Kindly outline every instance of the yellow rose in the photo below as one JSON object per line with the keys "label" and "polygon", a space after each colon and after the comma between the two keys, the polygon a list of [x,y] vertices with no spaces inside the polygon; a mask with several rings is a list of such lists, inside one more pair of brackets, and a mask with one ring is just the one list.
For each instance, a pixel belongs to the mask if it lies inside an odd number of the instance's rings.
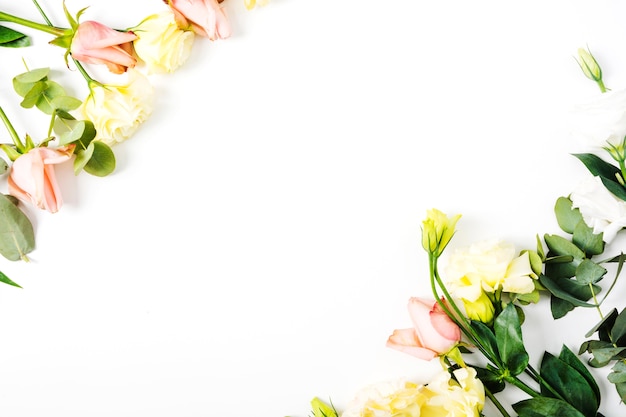
{"label": "yellow rose", "polygon": [[486,293],[482,292],[480,296],[474,301],[470,301],[462,299],[467,316],[469,319],[482,322],[488,324],[493,320],[495,312],[495,308],[493,303]]}
{"label": "yellow rose", "polygon": [[80,108],[84,118],[93,122],[97,132],[96,140],[100,140],[110,146],[129,138],[149,116],[153,109],[153,88],[147,78],[137,70],[129,69],[126,73],[127,83],[123,85],[90,85],[91,92]]}
{"label": "yellow rose", "polygon": [[171,73],[183,64],[190,56],[195,34],[191,31],[181,30],[176,22],[174,13],[170,10],[165,11],[149,16],[131,31],[138,37],[133,43],[136,54],[147,66],[148,73]]}

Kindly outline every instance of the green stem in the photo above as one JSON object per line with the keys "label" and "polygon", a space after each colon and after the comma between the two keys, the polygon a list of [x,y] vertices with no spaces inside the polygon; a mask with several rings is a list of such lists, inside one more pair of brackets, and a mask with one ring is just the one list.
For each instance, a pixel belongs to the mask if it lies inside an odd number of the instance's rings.
{"label": "green stem", "polygon": [[35,6],[38,10],[42,17],[46,22],[47,25],[52,27],[53,26],[51,22],[39,4],[37,0],[33,0],[33,2]]}
{"label": "green stem", "polygon": [[9,133],[17,150],[21,153],[25,152],[25,148],[13,126],[6,115],[3,109],[0,106],[0,118],[3,122]]}
{"label": "green stem", "polygon": [[501,414],[504,417],[511,417],[510,415],[499,401],[489,389],[485,387],[485,393],[490,400],[498,410]]}
{"label": "green stem", "polygon": [[602,80],[601,79],[597,81],[597,83],[602,93],[604,93],[608,90],[607,89],[604,84]]}
{"label": "green stem", "polygon": [[55,27],[50,25],[44,24],[39,23],[2,12],[0,12],[0,21],[5,21],[13,23],[34,29],[56,36],[62,36],[66,33],[66,29]]}

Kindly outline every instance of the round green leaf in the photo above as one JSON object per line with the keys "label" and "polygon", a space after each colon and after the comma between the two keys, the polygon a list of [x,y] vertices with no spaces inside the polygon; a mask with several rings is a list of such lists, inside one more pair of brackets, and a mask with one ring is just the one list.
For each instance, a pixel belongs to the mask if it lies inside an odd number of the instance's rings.
{"label": "round green leaf", "polygon": [[27,216],[8,198],[4,195],[0,194],[0,253],[9,260],[14,261],[22,259],[26,259],[26,254],[30,253],[35,247],[34,231],[31,223]]}
{"label": "round green leaf", "polygon": [[103,177],[108,175],[114,171],[116,164],[115,155],[109,146],[98,140],[90,142],[89,147],[93,147],[93,153],[84,167],[85,171],[92,175]]}

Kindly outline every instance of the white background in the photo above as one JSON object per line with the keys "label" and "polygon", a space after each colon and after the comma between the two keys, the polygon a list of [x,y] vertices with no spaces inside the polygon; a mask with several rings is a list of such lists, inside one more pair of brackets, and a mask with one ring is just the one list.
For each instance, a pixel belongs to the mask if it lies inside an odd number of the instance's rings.
{"label": "white background", "polygon": [[[619,1],[468,1],[272,0],[268,6],[247,12],[241,0],[226,0],[224,6],[234,28],[231,39],[213,42],[197,37],[191,59],[174,74],[151,77],[158,97],[154,113],[131,140],[115,147],[119,169],[106,179],[72,174],[69,166],[57,170],[66,203],[57,215],[27,208],[36,228],[37,246],[28,264],[0,260],[0,269],[25,288],[0,287],[0,414],[6,416],[122,417],[307,416],[311,397],[330,398],[341,409],[364,384],[403,375],[424,379],[436,364],[426,364],[383,346],[392,329],[410,326],[405,304],[410,296],[429,296],[426,256],[420,245],[420,225],[429,207],[463,215],[451,248],[494,237],[511,241],[519,248],[534,248],[536,235],[559,232],[552,210],[555,199],[568,193],[588,172],[570,153],[576,150],[566,123],[569,108],[600,90],[583,76],[574,59],[577,48],[588,46],[603,66],[607,86],[616,89],[626,86],[626,7]],[[19,132],[42,137],[48,122],[35,123],[37,110],[22,110],[9,80],[23,70],[22,57],[31,68],[47,66],[77,97],[87,95],[80,75],[64,68],[62,49],[46,45],[49,36],[35,34],[36,46],[18,51],[1,51],[0,102]],[[577,311],[553,323],[547,303],[529,307],[524,333],[536,367],[544,349],[556,353],[564,342],[575,352],[598,317],[593,310]],[[71,13],[90,5],[83,16],[122,29],[165,7],[158,0],[66,1]],[[607,416],[624,413],[612,388],[598,371],[605,394],[602,409]],[[38,19],[29,2],[12,2],[0,10]],[[64,23],[60,0],[41,3],[60,26]],[[620,310],[625,290],[622,284],[611,297]],[[620,239],[609,251],[620,252]]]}

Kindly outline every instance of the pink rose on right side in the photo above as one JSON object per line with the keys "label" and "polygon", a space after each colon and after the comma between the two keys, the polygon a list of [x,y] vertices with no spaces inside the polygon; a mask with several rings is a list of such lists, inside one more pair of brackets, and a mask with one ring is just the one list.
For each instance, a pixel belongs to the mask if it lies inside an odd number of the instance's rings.
{"label": "pink rose on right side", "polygon": [[461,339],[461,330],[450,318],[436,301],[413,297],[409,299],[408,308],[414,327],[405,329],[396,329],[388,339],[386,346],[425,360],[430,360],[438,356],[448,353]]}
{"label": "pink rose on right side", "polygon": [[231,28],[228,20],[218,1],[219,0],[163,0],[174,12],[177,16],[177,20],[181,20],[188,23],[196,34],[200,36],[207,37],[211,40],[222,39],[228,38],[231,34]]}

